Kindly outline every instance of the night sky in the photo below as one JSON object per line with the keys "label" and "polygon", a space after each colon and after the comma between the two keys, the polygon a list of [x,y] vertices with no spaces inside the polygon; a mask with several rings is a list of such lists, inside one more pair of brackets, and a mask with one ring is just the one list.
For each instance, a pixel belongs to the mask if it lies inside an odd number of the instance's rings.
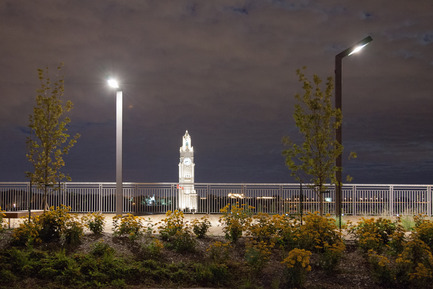
{"label": "night sky", "polygon": [[28,117],[32,112],[38,87],[37,68],[49,67],[53,76],[58,63],[64,62],[65,98],[75,103],[71,114],[70,132],[82,135],[67,157],[65,171],[76,181],[115,181],[115,92],[107,87],[106,80],[111,74],[119,79],[124,97],[124,143],[123,166],[124,182],[178,182],[179,148],[186,129],[190,132],[195,152],[196,182],[271,183],[293,182],[282,156],[282,137],[286,135],[296,138],[299,134],[293,120],[294,94],[303,92],[295,70],[306,65],[308,75],[316,74],[324,79],[334,75],[334,56],[370,34],[374,40],[364,50],[343,60],[343,143],[346,153],[356,151],[359,159],[349,161],[344,157],[344,173],[353,176],[353,183],[394,184],[433,184],[433,0],[301,1],[252,1],[73,0],[1,0],[0,5],[0,181],[26,181],[25,172],[31,169],[26,157],[25,139],[29,132]]}

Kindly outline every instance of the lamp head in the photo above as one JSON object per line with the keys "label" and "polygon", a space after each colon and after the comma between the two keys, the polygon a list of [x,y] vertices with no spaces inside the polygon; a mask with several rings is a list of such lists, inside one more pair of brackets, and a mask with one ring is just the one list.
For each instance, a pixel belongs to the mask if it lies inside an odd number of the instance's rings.
{"label": "lamp head", "polygon": [[118,89],[119,87],[118,81],[115,79],[111,78],[107,80],[108,85],[113,88]]}
{"label": "lamp head", "polygon": [[349,56],[360,51],[361,50],[369,43],[373,40],[371,36],[368,36],[366,37],[357,43],[352,46],[348,48],[336,55],[336,59],[341,59],[344,57]]}
{"label": "lamp head", "polygon": [[372,41],[372,37],[370,36],[369,36],[365,38],[352,47],[352,49],[348,55],[349,56],[360,51],[361,50]]}

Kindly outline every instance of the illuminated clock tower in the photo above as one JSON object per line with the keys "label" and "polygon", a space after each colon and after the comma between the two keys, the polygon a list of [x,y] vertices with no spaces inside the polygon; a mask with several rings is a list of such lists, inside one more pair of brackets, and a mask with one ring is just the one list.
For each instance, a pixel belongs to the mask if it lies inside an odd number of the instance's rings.
{"label": "illuminated clock tower", "polygon": [[194,169],[195,165],[194,160],[194,152],[193,148],[191,144],[191,138],[187,130],[182,140],[182,145],[180,149],[179,176],[178,195],[178,206],[180,210],[192,212],[197,211],[197,195],[194,189]]}

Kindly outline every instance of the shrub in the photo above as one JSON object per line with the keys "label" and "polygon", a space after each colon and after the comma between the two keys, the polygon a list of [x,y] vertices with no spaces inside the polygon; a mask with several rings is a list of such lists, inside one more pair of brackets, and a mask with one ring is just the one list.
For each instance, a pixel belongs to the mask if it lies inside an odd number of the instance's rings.
{"label": "shrub", "polygon": [[335,271],[340,262],[344,252],[345,248],[344,242],[340,241],[342,242],[337,242],[331,245],[325,243],[323,247],[323,251],[319,254],[319,263],[320,267],[324,269],[325,271],[330,272]]}
{"label": "shrub", "polygon": [[398,227],[399,219],[395,222],[393,222],[389,219],[379,218],[375,220],[374,218],[368,219],[361,218],[363,220],[349,230],[353,234],[358,241],[358,246],[366,252],[371,249],[375,251],[380,253],[391,240],[394,233]]}
{"label": "shrub", "polygon": [[156,259],[160,258],[162,254],[163,244],[161,241],[155,238],[150,238],[150,241],[141,244],[139,254],[142,259]]}
{"label": "shrub", "polygon": [[95,256],[96,257],[101,257],[105,255],[114,255],[114,249],[106,243],[102,241],[101,241],[93,243],[90,251],[91,255]]}
{"label": "shrub", "polygon": [[284,276],[284,281],[288,286],[297,288],[302,287],[305,281],[308,272],[311,271],[310,260],[311,252],[306,250],[302,249],[295,248],[289,252],[288,257],[283,260],[281,264],[285,265]]}
{"label": "shrub", "polygon": [[5,215],[3,212],[5,212],[1,209],[1,205],[0,208],[0,233],[4,231],[5,225],[3,225],[3,223]]}
{"label": "shrub", "polygon": [[390,260],[386,257],[378,254],[377,252],[372,249],[368,250],[368,261],[371,267],[373,277],[378,284],[386,286],[391,286],[394,282],[394,275],[391,268],[391,264]]}
{"label": "shrub", "polygon": [[102,233],[104,229],[105,221],[104,215],[100,212],[96,212],[92,213],[89,213],[85,215],[82,216],[82,221],[86,228],[88,228],[93,234],[97,235]]}
{"label": "shrub", "polygon": [[233,205],[228,204],[223,208],[219,211],[223,214],[219,219],[219,222],[224,226],[223,231],[225,234],[226,239],[230,240],[231,242],[236,243],[238,239],[242,236],[243,231],[245,231],[251,222],[251,216],[252,214],[250,210],[254,208],[250,206],[247,208],[244,207],[247,205],[243,204],[240,207],[238,201]]}
{"label": "shrub", "polygon": [[64,231],[61,235],[61,244],[75,246],[81,243],[81,238],[84,234],[84,229],[82,223],[77,220],[70,220],[66,223],[66,227]]}
{"label": "shrub", "polygon": [[419,217],[415,217],[416,219],[416,225],[414,229],[414,233],[415,237],[421,240],[433,250],[433,222]]}
{"label": "shrub", "polygon": [[177,252],[180,253],[189,252],[193,252],[195,251],[196,241],[189,229],[184,229],[176,232],[174,236],[171,236],[170,240],[166,243],[167,248],[172,249]]}
{"label": "shrub", "polygon": [[208,230],[211,226],[211,224],[209,220],[206,216],[201,217],[203,218],[193,220],[192,225],[193,231],[197,238],[204,238],[206,235],[208,231]]}
{"label": "shrub", "polygon": [[304,219],[304,223],[299,229],[297,233],[299,248],[302,248],[319,253],[321,253],[337,248],[344,250],[344,245],[334,219],[329,217],[321,216],[317,213],[309,213]]}
{"label": "shrub", "polygon": [[270,217],[268,214],[260,212],[252,217],[253,221],[247,228],[247,235],[251,236],[254,240],[260,241],[269,242],[275,239],[277,231],[277,227],[275,226],[274,222],[277,218],[273,217],[276,216]]}
{"label": "shrub", "polygon": [[246,246],[245,255],[245,259],[248,265],[252,270],[255,273],[262,271],[262,270],[268,262],[272,253],[271,251],[274,246],[274,243],[268,243],[264,241],[259,241],[253,240],[248,242]]}
{"label": "shrub", "polygon": [[113,217],[113,225],[114,229],[113,232],[114,236],[122,237],[126,236],[132,241],[137,239],[143,235],[142,228],[143,230],[143,226],[141,218],[128,213],[126,216],[118,215]]}
{"label": "shrub", "polygon": [[298,220],[286,214],[287,215],[273,215],[271,221],[274,228],[275,226],[275,238],[274,242],[279,246],[289,251],[295,248],[298,244],[300,225],[298,222]]}
{"label": "shrub", "polygon": [[182,211],[176,210],[173,212],[169,210],[169,211],[166,212],[166,218],[162,219],[158,228],[161,237],[164,241],[168,241],[173,237],[179,232],[183,231],[187,226],[187,224],[184,220],[184,215]]}
{"label": "shrub", "polygon": [[213,262],[218,263],[226,263],[229,259],[230,251],[232,248],[231,244],[218,241],[213,242],[206,251],[209,253],[209,257]]}
{"label": "shrub", "polygon": [[38,216],[30,218],[30,222],[28,219],[24,219],[22,223],[18,227],[13,230],[12,235],[12,244],[20,246],[29,245],[33,245],[33,244],[42,242],[42,241],[39,235],[40,230],[41,226],[38,220]]}
{"label": "shrub", "polygon": [[59,207],[50,207],[50,209],[42,214],[39,219],[35,219],[40,223],[40,229],[39,234],[42,241],[47,242],[54,241],[58,241],[63,233],[65,233],[67,226],[67,222],[74,218],[69,214],[70,208],[66,206],[62,205]]}
{"label": "shrub", "polygon": [[397,270],[396,278],[398,282],[405,286],[409,284],[416,287],[424,288],[428,288],[433,280],[433,256],[428,246],[421,240],[415,238],[407,243],[403,251],[396,260]]}

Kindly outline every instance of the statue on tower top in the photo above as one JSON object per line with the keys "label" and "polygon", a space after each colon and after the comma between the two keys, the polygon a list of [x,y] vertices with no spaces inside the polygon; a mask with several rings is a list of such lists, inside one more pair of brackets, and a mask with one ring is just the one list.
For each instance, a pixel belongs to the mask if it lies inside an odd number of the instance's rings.
{"label": "statue on tower top", "polygon": [[191,144],[191,138],[188,132],[188,130],[186,130],[184,137],[183,135],[183,140],[182,144],[181,151],[193,151],[193,148]]}

